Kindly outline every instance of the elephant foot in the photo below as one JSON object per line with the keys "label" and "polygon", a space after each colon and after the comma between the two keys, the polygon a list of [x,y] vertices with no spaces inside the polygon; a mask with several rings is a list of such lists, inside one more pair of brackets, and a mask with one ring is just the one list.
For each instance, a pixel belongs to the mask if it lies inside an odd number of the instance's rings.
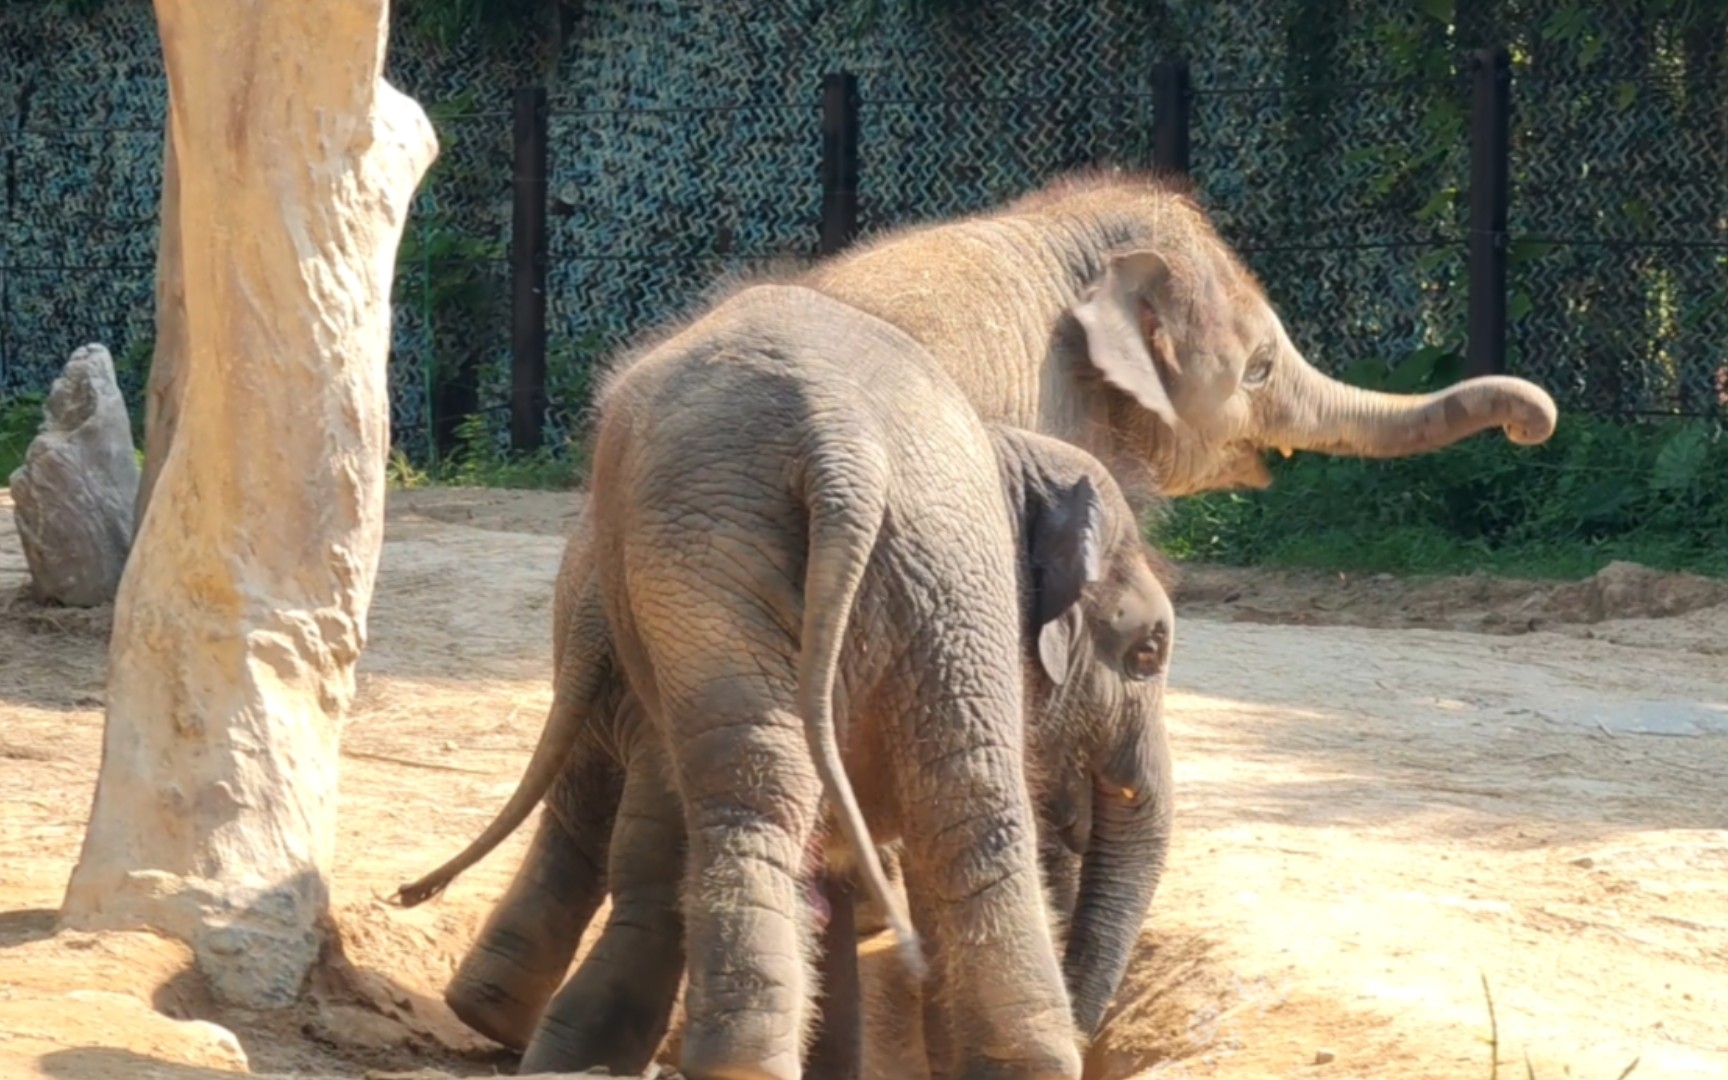
{"label": "elephant foot", "polygon": [[804,1075],[801,1040],[790,1038],[784,1015],[754,1010],[735,1012],[712,1018],[719,1022],[702,1025],[686,1024],[678,1065],[679,1071],[686,1080],[797,1080]]}
{"label": "elephant foot", "polygon": [[546,1008],[520,1062],[518,1073],[571,1073],[605,1069],[611,1076],[639,1076],[652,1062],[668,1031],[684,966],[678,940],[642,941],[643,935],[619,933],[617,937],[637,939],[613,948],[602,947],[615,944],[603,938],[589,962],[581,966]]}
{"label": "elephant foot", "polygon": [[786,1071],[783,1065],[777,1067],[773,1064],[757,1065],[700,1065],[680,1064],[681,1075],[688,1080],[791,1080],[801,1074],[795,1071]]}
{"label": "elephant foot", "polygon": [[1084,1066],[1079,1040],[1065,1011],[1059,1015],[1029,1015],[996,1030],[993,1037],[979,1035],[969,1039],[955,1032],[953,1049],[958,1055],[958,1068],[952,1071],[957,1080],[1080,1080]]}
{"label": "elephant foot", "polygon": [[605,876],[592,845],[583,846],[560,822],[558,815],[545,812],[512,883],[486,919],[446,990],[445,1001],[462,1022],[481,1034],[519,1052],[528,1044],[544,1006],[564,981],[581,938],[605,894]]}
{"label": "elephant foot", "polygon": [[528,1002],[512,993],[507,983],[492,981],[460,973],[445,990],[444,1001],[461,1022],[476,1032],[513,1050],[521,1051],[528,1045],[538,1020],[539,1002],[544,1000],[544,995],[537,995],[539,1000]]}
{"label": "elephant foot", "polygon": [[962,1070],[958,1075],[958,1080],[1080,1080],[1081,1076],[1078,1056],[1070,1063],[1054,1060],[1027,1063],[993,1061],[971,1066]]}

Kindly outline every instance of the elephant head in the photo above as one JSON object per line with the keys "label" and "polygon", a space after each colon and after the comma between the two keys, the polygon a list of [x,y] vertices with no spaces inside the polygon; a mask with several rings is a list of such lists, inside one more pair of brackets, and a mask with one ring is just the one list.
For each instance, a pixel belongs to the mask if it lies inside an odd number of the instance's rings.
{"label": "elephant head", "polygon": [[1300,354],[1254,275],[1220,238],[1203,210],[1176,182],[1121,173],[1099,172],[1064,178],[989,213],[888,234],[810,270],[811,285],[900,327],[931,351],[985,420],[1039,431],[1091,449],[1137,490],[1144,480],[1166,496],[1269,484],[1265,450],[1311,450],[1347,456],[1394,457],[1430,452],[1489,428],[1501,427],[1515,443],[1540,444],[1553,432],[1557,414],[1550,395],[1526,380],[1498,376],[1472,379],[1432,395],[1370,393],[1326,377]]}
{"label": "elephant head", "polygon": [[1120,213],[1115,242],[1095,254],[1101,267],[1070,311],[1084,333],[1086,360],[1097,375],[1140,407],[1111,417],[1119,447],[1152,463],[1160,491],[1171,496],[1218,488],[1267,486],[1272,480],[1261,455],[1268,449],[1317,451],[1341,455],[1384,458],[1424,454],[1486,429],[1501,427],[1515,444],[1541,444],[1554,432],[1557,411],[1549,394],[1526,380],[1501,376],[1479,377],[1431,394],[1400,395],[1368,391],[1328,377],[1305,360],[1251,272],[1217,235],[1196,204],[1164,184],[1119,180],[1080,192]]}
{"label": "elephant head", "polygon": [[[1068,923],[1063,969],[1076,1025],[1089,1038],[1096,1030],[1123,974],[1165,864],[1172,828],[1172,779],[1162,708],[1175,631],[1172,604],[1161,579],[1165,564],[1140,538],[1135,517],[1116,484],[1097,460],[1065,443],[1024,432],[1001,433],[1028,467],[1023,490],[1023,554],[1030,683],[1030,772],[1039,778],[1044,807],[1062,803],[1077,782],[1085,788],[1069,807],[1090,816],[1083,835],[1068,842],[1083,853],[1071,910],[1057,913]],[[1073,821],[1045,819],[1045,825],[1069,833]]]}

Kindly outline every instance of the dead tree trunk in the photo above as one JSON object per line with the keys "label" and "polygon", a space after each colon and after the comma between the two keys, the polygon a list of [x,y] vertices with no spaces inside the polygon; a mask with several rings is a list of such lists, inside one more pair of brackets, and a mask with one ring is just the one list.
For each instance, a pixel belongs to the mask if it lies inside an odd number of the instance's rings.
{"label": "dead tree trunk", "polygon": [[170,114],[165,132],[159,242],[156,265],[155,298],[155,333],[152,358],[145,393],[144,462],[134,512],[134,523],[141,523],[156,479],[178,423],[181,385],[186,351],[185,275],[182,262],[179,202],[179,179]]}
{"label": "dead tree trunk", "polygon": [[382,80],[387,0],[304,0],[206,5],[187,0],[155,0],[168,75],[172,176],[164,247],[179,242],[185,329],[172,398],[178,412],[116,601],[102,764],[87,834],[63,904],[63,922],[82,929],[149,926],[189,941],[218,995],[237,1004],[270,1008],[293,1001],[318,951],[333,844],[339,722],[350,699],[381,547],[388,423],[386,381],[392,267],[411,197],[438,148],[423,110]]}

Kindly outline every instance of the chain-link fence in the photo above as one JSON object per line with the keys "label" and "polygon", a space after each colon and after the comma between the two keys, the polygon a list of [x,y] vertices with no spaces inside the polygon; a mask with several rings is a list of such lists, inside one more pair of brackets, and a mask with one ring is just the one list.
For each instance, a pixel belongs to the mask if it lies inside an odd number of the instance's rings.
{"label": "chain-link fence", "polygon": [[[0,136],[0,298],[0,396],[43,392],[73,349],[90,340],[111,343],[119,381],[131,401],[140,400],[148,367],[148,347],[128,348],[130,343],[149,341],[154,317],[154,267],[161,164],[162,122],[76,126],[41,116]],[[27,212],[39,200],[55,207],[52,215]]]}
{"label": "chain-link fence", "polygon": [[1464,78],[1278,86],[1217,84],[1201,77],[1196,82],[1192,112],[1192,168],[1221,232],[1259,274],[1298,346],[1318,367],[1379,383],[1403,362],[1424,352],[1460,356],[1465,349],[1467,133],[1464,129],[1470,90]]}
{"label": "chain-link fence", "polygon": [[1575,408],[1601,412],[1721,414],[1728,388],[1728,200],[1728,79],[1716,78],[1704,86],[1667,72],[1526,73],[1514,83],[1516,197],[1511,205],[1513,346],[1518,366]]}
{"label": "chain-link fence", "polygon": [[[1568,410],[1723,416],[1728,364],[1728,6],[1719,0],[1610,9],[1558,0],[1407,5],[1384,0],[1260,2],[1210,7],[1042,0],[854,34],[831,11],[778,1],[751,6],[693,4],[672,13],[635,6],[586,14],[551,72],[479,52],[393,45],[392,77],[427,105],[441,136],[441,159],[416,200],[399,265],[391,387],[396,442],[417,458],[457,443],[463,427],[504,440],[511,384],[512,89],[540,80],[548,86],[546,431],[556,441],[570,432],[595,359],[687,311],[729,274],[814,257],[823,212],[821,77],[835,70],[856,74],[860,235],[988,207],[1078,165],[1153,162],[1156,59],[1187,58],[1190,166],[1222,232],[1260,273],[1298,343],[1325,369],[1396,388],[1460,362],[1468,343],[1472,83],[1461,61],[1469,50],[1504,44],[1512,56],[1506,368],[1547,386]],[[149,352],[163,89],[148,4],[112,6],[85,23],[0,10],[0,390],[43,389],[71,349],[90,339],[109,343],[135,396]]]}
{"label": "chain-link fence", "polygon": [[[813,86],[804,99],[676,108],[552,109],[548,120],[553,153],[572,159],[552,171],[555,179],[549,193],[549,343],[547,396],[551,432],[564,436],[587,399],[588,379],[596,360],[623,347],[644,330],[685,314],[705,292],[736,276],[756,272],[780,259],[796,261],[809,253],[820,211],[818,104]],[[752,182],[771,175],[777,183]]]}

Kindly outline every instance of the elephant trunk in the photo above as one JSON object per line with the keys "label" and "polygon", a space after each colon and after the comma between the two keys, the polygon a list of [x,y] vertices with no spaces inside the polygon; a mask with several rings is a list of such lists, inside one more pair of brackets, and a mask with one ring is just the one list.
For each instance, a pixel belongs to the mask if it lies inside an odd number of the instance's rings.
{"label": "elephant trunk", "polygon": [[1166,753],[1157,764],[1149,790],[1133,792],[1102,782],[1094,788],[1093,821],[1088,848],[1082,862],[1077,902],[1067,938],[1064,962],[1075,1023],[1084,1038],[1093,1038],[1120,983],[1165,866],[1171,834],[1173,801]]}
{"label": "elephant trunk", "polygon": [[1287,450],[1300,449],[1367,458],[1391,458],[1417,455],[1440,449],[1479,432],[1496,427],[1503,428],[1511,442],[1526,445],[1542,444],[1553,434],[1558,414],[1551,396],[1533,383],[1510,376],[1485,376],[1467,380],[1444,390],[1426,394],[1400,395],[1367,390],[1329,378],[1299,358],[1289,369],[1296,383],[1278,399],[1287,403],[1283,416],[1268,420],[1267,442]]}

